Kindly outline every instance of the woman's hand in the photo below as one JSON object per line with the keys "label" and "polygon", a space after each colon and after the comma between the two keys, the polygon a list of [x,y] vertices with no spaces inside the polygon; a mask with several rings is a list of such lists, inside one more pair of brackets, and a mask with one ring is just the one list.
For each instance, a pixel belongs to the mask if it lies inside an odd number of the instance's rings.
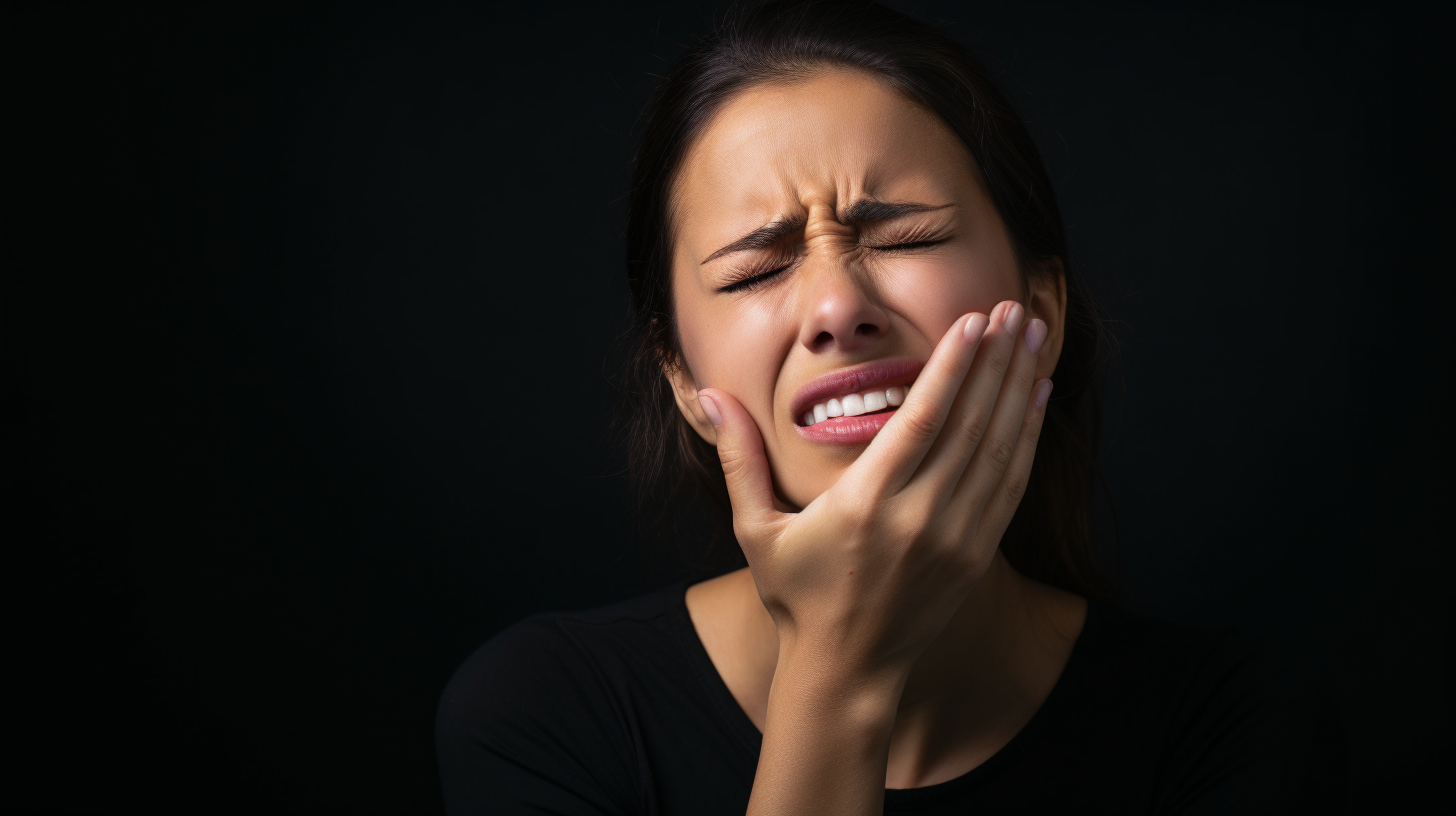
{"label": "woman's hand", "polygon": [[986,315],[972,313],[957,320],[938,344],[906,400],[838,481],[797,514],[778,511],[761,435],[748,413],[728,394],[711,388],[701,391],[701,405],[717,430],[717,445],[731,498],[735,529],[763,603],[776,623],[780,649],[769,694],[763,739],[748,814],[881,814],[890,740],[900,696],[915,660],[944,628],[990,564],[1027,483],[1051,381],[1033,384],[1036,352],[1046,335],[1046,325],[1037,319],[1021,334],[1022,306],[1008,300]]}
{"label": "woman's hand", "polygon": [[779,629],[781,665],[787,657],[836,687],[901,687],[914,662],[945,626],[990,564],[1028,481],[1051,381],[1034,382],[1037,350],[1046,336],[1046,324],[1036,319],[1021,333],[1023,306],[1006,300],[987,316],[976,312],[958,319],[938,344],[903,405],[840,479],[799,513],[778,511],[761,435],[751,417],[730,394],[711,388],[700,392],[704,409],[717,428],[718,449],[732,503],[734,526],[762,600]]}

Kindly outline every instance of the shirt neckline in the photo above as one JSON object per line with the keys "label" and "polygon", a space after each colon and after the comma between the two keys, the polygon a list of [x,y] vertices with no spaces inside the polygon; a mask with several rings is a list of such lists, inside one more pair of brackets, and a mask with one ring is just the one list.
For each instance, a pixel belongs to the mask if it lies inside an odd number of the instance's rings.
{"label": "shirt neckline", "polygon": [[[1066,699],[1079,683],[1087,652],[1094,647],[1102,621],[1102,607],[1097,601],[1087,598],[1087,609],[1082,629],[1074,643],[1066,664],[1046,699],[1024,726],[999,750],[984,762],[964,774],[941,783],[915,788],[885,790],[885,809],[917,808],[943,802],[963,794],[997,775],[999,770],[1030,750],[1048,728],[1053,728]],[[672,586],[673,619],[681,638],[688,643],[688,659],[694,673],[709,693],[709,699],[730,731],[756,763],[762,744],[762,734],[734,697],[714,665],[694,627],[687,609],[685,595],[690,582],[683,580]]]}

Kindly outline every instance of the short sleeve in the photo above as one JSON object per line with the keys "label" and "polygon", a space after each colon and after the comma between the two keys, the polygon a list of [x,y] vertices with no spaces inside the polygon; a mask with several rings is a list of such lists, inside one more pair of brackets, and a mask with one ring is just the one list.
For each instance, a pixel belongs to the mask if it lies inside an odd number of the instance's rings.
{"label": "short sleeve", "polygon": [[635,812],[635,758],[626,718],[597,667],[558,624],[539,616],[521,622],[500,633],[471,655],[453,676],[440,699],[436,723],[436,745],[447,814],[453,816],[535,814],[582,816]]}

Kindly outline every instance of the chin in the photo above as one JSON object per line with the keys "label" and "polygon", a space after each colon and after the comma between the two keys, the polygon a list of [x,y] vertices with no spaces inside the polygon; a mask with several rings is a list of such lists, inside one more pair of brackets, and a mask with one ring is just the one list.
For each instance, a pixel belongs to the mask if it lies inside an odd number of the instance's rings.
{"label": "chin", "polygon": [[811,479],[795,480],[795,486],[791,488],[776,490],[776,494],[785,503],[792,506],[797,510],[806,506],[832,487],[843,473],[843,468],[836,468],[831,474],[819,475]]}
{"label": "chin", "polygon": [[832,487],[867,447],[869,442],[851,445],[824,446],[813,445],[795,452],[791,459],[794,464],[792,470],[774,462],[781,457],[770,454],[770,471],[773,479],[775,496],[781,503],[792,506],[795,510],[802,509]]}

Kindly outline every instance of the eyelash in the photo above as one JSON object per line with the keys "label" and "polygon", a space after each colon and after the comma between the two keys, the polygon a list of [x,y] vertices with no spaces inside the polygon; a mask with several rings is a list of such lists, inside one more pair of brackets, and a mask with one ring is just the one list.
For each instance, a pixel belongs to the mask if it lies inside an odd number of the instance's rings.
{"label": "eyelash", "polygon": [[[755,289],[767,283],[779,274],[788,269],[791,264],[758,273],[752,273],[719,289],[720,293],[733,293]],[[869,248],[881,251],[890,251],[920,249],[942,243],[944,239],[915,241]]]}

